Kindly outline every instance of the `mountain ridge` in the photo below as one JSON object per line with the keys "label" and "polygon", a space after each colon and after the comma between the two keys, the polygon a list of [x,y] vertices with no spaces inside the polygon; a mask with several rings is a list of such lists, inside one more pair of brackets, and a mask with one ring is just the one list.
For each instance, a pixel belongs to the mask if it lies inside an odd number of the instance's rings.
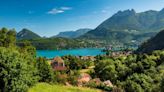
{"label": "mountain ridge", "polygon": [[[106,40],[115,40],[120,43],[122,44],[130,43],[135,40],[137,44],[138,43],[141,43],[145,41],[147,39],[153,36],[161,30],[164,29],[164,9],[160,10],[162,11],[157,11],[151,10],[143,12],[137,13],[136,13],[134,9],[128,10],[130,9],[123,11],[119,11],[115,14],[103,22],[96,28],[95,29],[88,32],[79,38],[88,39],[93,39],[100,38]],[[137,40],[139,39],[135,37],[142,35],[147,34],[152,34],[152,36],[146,37],[142,36],[143,41]]]}
{"label": "mountain ridge", "polygon": [[42,37],[28,29],[25,28],[23,29],[19,32],[17,33],[16,37],[18,40],[22,40],[22,39],[26,40],[31,39],[38,39]]}
{"label": "mountain ridge", "polygon": [[61,32],[58,34],[54,36],[52,36],[52,38],[57,37],[71,38],[76,38],[86,33],[91,30],[93,29],[86,28],[82,28],[80,29],[79,29],[75,31],[69,31]]}
{"label": "mountain ridge", "polygon": [[162,31],[158,33],[155,37],[153,37],[146,42],[145,42],[138,48],[136,52],[139,53],[150,53],[155,50],[163,50],[164,48],[164,42],[163,44],[164,36],[164,30],[162,30]]}

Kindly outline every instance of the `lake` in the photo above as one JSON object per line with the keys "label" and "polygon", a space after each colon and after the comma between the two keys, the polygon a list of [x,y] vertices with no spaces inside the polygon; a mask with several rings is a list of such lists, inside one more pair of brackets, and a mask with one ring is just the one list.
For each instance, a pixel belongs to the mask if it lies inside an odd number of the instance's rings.
{"label": "lake", "polygon": [[84,48],[80,49],[76,49],[64,50],[37,50],[37,56],[40,57],[53,58],[57,56],[73,55],[76,56],[93,56],[105,54],[105,52],[102,52],[102,49],[96,48]]}

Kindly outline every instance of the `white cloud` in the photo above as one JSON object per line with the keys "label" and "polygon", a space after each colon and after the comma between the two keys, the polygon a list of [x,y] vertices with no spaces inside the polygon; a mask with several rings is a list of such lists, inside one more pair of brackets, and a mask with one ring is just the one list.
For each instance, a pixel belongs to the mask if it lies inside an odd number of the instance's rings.
{"label": "white cloud", "polygon": [[64,13],[64,11],[59,9],[54,8],[54,9],[51,10],[46,13],[50,14],[55,14]]}
{"label": "white cloud", "polygon": [[59,9],[64,10],[71,10],[73,8],[71,7],[62,7]]}
{"label": "white cloud", "polygon": [[47,12],[49,14],[54,14],[52,15],[63,13],[68,10],[71,10],[73,8],[71,7],[61,7],[59,8],[54,8]]}

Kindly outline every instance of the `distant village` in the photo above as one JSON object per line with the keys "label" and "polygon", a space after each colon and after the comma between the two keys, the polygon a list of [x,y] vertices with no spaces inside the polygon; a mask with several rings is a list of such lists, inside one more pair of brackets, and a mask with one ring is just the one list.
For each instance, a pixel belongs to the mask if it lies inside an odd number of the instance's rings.
{"label": "distant village", "polygon": [[[103,83],[105,85],[111,87],[113,87],[113,85],[110,80],[107,80],[102,82],[99,78],[93,79],[92,79],[90,75],[86,73],[81,73],[78,78],[78,86],[82,86],[83,83],[86,83],[92,81],[96,83],[97,84]],[[60,56],[56,57],[50,60],[51,61],[50,64],[54,71],[63,71],[67,70],[64,60],[60,57],[58,57]],[[114,57],[127,56],[133,53],[131,50],[126,50],[120,51],[122,50],[112,51],[111,50],[111,48],[107,48],[109,49],[106,51],[110,51],[111,51],[111,52],[108,54],[102,55],[103,57],[105,56],[111,58],[109,57]],[[75,57],[81,60],[87,60],[92,61],[92,62],[96,60],[96,56],[77,56]],[[68,84],[68,86],[72,84],[66,83],[67,86]]]}

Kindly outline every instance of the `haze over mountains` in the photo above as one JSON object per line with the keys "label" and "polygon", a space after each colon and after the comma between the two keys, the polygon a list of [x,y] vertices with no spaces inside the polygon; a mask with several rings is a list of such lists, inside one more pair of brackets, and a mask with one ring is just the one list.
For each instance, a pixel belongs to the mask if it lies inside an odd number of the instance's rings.
{"label": "haze over mountains", "polygon": [[[141,43],[154,36],[161,30],[164,29],[164,9],[160,10],[162,11],[157,11],[151,10],[139,13],[136,13],[135,10],[132,9],[132,10],[119,11],[111,17],[105,21],[96,28],[94,30],[88,29],[80,29],[76,31],[73,31],[61,32],[57,35],[50,38],[60,37],[67,38],[90,39],[95,40],[103,40],[110,44],[131,44],[140,45]],[[40,36],[26,29],[23,29],[22,31],[17,34],[17,38],[20,39],[32,39],[41,38]]]}
{"label": "haze over mountains", "polygon": [[[54,36],[50,37],[51,38],[63,37],[64,38],[76,38],[81,36],[82,35],[83,35],[89,31],[93,29],[86,28],[82,28],[84,29],[79,29],[75,31],[69,31],[61,32],[58,34]],[[35,33],[28,29],[25,28],[23,29],[19,32],[17,34],[17,39],[21,40],[24,39],[28,39],[26,40],[30,39],[34,39],[45,38],[40,36],[36,33]]]}
{"label": "haze over mountains", "polygon": [[144,12],[138,13],[134,12],[136,11],[132,9],[133,10],[118,11],[120,12],[118,12],[108,19],[101,24],[95,29],[91,31],[90,31],[81,37],[83,38],[92,39],[105,39],[109,41],[109,42],[113,41],[121,43],[129,43],[133,42],[140,43],[149,38],[150,37],[154,36],[155,34],[164,28],[164,9],[163,9],[160,11],[156,11],[152,10]]}
{"label": "haze over mountains", "polygon": [[75,31],[69,31],[61,32],[55,36],[52,37],[58,37],[71,38],[76,38],[82,35],[83,35],[89,31],[93,30],[88,28],[82,28],[84,29],[79,29]]}

